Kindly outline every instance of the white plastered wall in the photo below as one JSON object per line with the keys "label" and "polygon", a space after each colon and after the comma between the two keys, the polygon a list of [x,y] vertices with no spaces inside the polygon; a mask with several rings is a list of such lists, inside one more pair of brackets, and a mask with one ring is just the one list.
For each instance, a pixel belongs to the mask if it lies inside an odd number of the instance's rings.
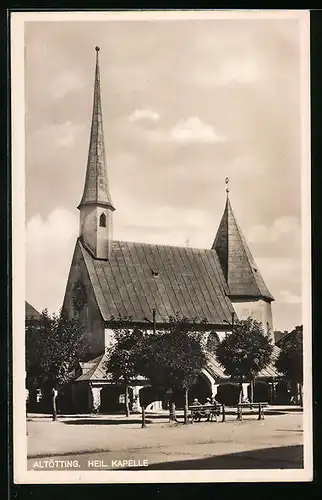
{"label": "white plastered wall", "polygon": [[273,320],[271,303],[261,299],[260,300],[250,301],[238,301],[234,300],[233,305],[237,315],[238,319],[244,320],[250,317],[262,323],[263,329],[267,332],[267,326],[272,337],[274,336]]}

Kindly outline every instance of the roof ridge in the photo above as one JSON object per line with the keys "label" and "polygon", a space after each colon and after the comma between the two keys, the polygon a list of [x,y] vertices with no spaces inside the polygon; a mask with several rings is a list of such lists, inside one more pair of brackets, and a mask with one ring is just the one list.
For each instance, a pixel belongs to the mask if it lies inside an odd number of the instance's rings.
{"label": "roof ridge", "polygon": [[210,251],[212,250],[208,248],[196,247],[188,247],[184,245],[177,245],[162,243],[155,243],[138,241],[128,240],[123,240],[113,239],[113,245],[114,243],[133,244],[150,246],[159,247],[164,247],[179,248],[194,251]]}

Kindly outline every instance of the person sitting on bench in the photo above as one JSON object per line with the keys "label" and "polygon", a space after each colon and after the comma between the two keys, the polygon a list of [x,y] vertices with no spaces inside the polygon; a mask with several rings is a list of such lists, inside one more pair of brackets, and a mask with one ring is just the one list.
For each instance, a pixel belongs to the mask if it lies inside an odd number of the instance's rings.
{"label": "person sitting on bench", "polygon": [[[205,414],[207,421],[210,421],[212,416],[212,413],[210,409],[206,409],[205,412]],[[207,397],[209,398],[206,398],[206,402],[205,402],[204,406],[212,406],[211,398]]]}
{"label": "person sitting on bench", "polygon": [[[202,413],[203,412],[194,412],[193,419],[194,417],[194,420],[199,422],[201,421]],[[195,398],[192,403],[192,406],[201,406],[201,404],[198,399],[199,398]]]}

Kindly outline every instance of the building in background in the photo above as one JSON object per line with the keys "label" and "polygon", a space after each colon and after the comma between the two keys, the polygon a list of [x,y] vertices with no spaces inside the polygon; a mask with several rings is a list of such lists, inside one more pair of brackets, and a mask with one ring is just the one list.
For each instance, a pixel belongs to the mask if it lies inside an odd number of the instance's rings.
{"label": "building in background", "polygon": [[25,301],[25,319],[26,323],[28,323],[39,320],[41,316],[41,315],[29,302]]}

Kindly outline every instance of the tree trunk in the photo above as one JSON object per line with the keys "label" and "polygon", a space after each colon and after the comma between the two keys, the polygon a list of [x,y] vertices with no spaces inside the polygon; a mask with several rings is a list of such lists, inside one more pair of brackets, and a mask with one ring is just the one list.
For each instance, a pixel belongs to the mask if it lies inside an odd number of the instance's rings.
{"label": "tree trunk", "polygon": [[299,395],[298,390],[298,383],[296,381],[292,381],[291,384],[291,400],[293,403],[294,404],[298,404],[298,399]]}
{"label": "tree trunk", "polygon": [[253,403],[254,401],[254,382],[255,381],[251,380],[250,385],[250,402]]}
{"label": "tree trunk", "polygon": [[296,386],[296,404],[303,406],[302,405],[302,387],[300,383],[297,383]]}
{"label": "tree trunk", "polygon": [[146,428],[145,413],[145,408],[143,404],[142,406],[142,415],[141,426],[142,428]]}
{"label": "tree trunk", "polygon": [[175,401],[173,400],[171,401],[170,410],[170,421],[176,421],[175,403]]}
{"label": "tree trunk", "polygon": [[240,379],[239,384],[239,401],[238,401],[240,405],[242,402],[242,398],[243,392],[242,379]]}
{"label": "tree trunk", "polygon": [[188,422],[188,388],[185,388],[185,395],[184,412],[184,424],[187,424]]}
{"label": "tree trunk", "polygon": [[129,387],[130,386],[126,385],[125,390],[125,413],[126,417],[129,417],[130,415],[129,395]]}
{"label": "tree trunk", "polygon": [[174,391],[173,389],[172,389],[170,401],[169,408],[169,418],[170,422],[176,420],[175,408]]}
{"label": "tree trunk", "polygon": [[303,386],[301,382],[299,385],[299,403],[302,408],[303,406]]}
{"label": "tree trunk", "polygon": [[57,390],[54,388],[53,387],[52,394],[52,419],[53,421],[57,421],[57,405],[56,407]]}

